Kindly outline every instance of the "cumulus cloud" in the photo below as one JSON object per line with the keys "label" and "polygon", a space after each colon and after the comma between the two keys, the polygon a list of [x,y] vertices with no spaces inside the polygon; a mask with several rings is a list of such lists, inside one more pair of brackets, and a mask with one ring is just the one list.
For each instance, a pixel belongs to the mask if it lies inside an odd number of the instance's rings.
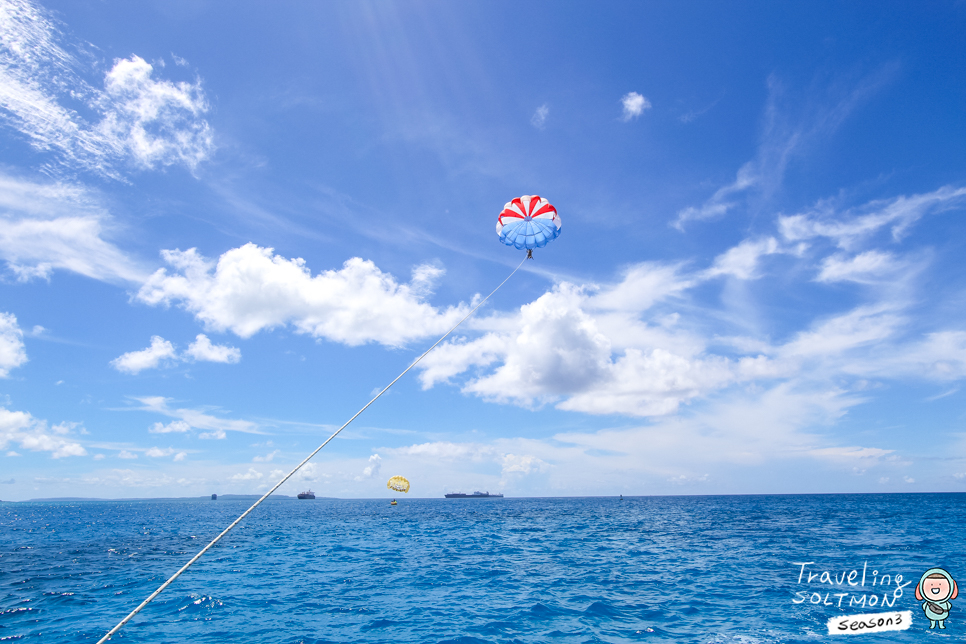
{"label": "cumulus cloud", "polygon": [[650,101],[642,95],[636,92],[630,92],[622,97],[621,101],[623,109],[622,120],[626,122],[638,117],[646,110],[652,107]]}
{"label": "cumulus cloud", "polygon": [[357,477],[357,480],[370,479],[378,475],[381,469],[381,458],[378,454],[374,454],[369,457],[367,466],[363,470],[361,477]]}
{"label": "cumulus cloud", "polygon": [[150,433],[185,433],[191,430],[191,426],[187,423],[181,420],[175,420],[166,425],[157,421],[149,430]]}
{"label": "cumulus cloud", "polygon": [[190,344],[184,355],[198,361],[206,361],[224,363],[235,363],[239,362],[241,358],[241,354],[240,350],[234,347],[223,345],[213,345],[207,336],[203,334],[198,334],[195,341]]}
{"label": "cumulus cloud", "polygon": [[146,349],[126,353],[110,362],[116,369],[125,373],[136,374],[146,369],[159,367],[166,364],[171,365],[183,360],[205,361],[225,363],[238,363],[242,357],[239,349],[225,345],[214,345],[205,334],[198,334],[195,341],[191,343],[185,352],[178,354],[173,344],[159,336],[152,336],[150,346]]}
{"label": "cumulus cloud", "polygon": [[0,377],[8,377],[10,370],[20,366],[27,361],[27,357],[23,340],[23,331],[19,328],[15,315],[8,313],[0,313]]}
{"label": "cumulus cloud", "polygon": [[[642,416],[665,414],[676,410],[681,403],[745,377],[739,364],[717,356],[702,356],[683,339],[679,339],[680,354],[652,342],[664,336],[650,332],[646,324],[613,324],[631,330],[621,338],[622,350],[616,352],[610,337],[601,331],[601,321],[613,321],[605,306],[614,300],[601,288],[591,297],[587,289],[562,282],[553,291],[522,307],[515,319],[503,320],[504,331],[490,332],[475,340],[447,342],[421,362],[421,381],[425,389],[474,367],[496,366],[490,372],[468,380],[462,390],[492,401],[531,406],[557,401],[558,408],[597,414],[618,413]],[[626,278],[644,285],[640,270],[627,272]],[[653,298],[645,296],[636,299],[649,305]],[[638,346],[625,346],[637,340]]]}
{"label": "cumulus cloud", "polygon": [[258,471],[253,468],[249,468],[247,472],[239,473],[234,474],[231,478],[232,481],[256,481],[264,478],[264,474]]}
{"label": "cumulus cloud", "polygon": [[110,362],[119,371],[132,374],[136,374],[145,369],[155,368],[166,361],[173,361],[177,356],[173,345],[159,336],[152,336],[150,346],[144,350],[128,352]]}
{"label": "cumulus cloud", "polygon": [[145,455],[152,458],[160,458],[168,456],[175,456],[172,460],[176,462],[186,459],[187,453],[183,451],[179,451],[171,447],[165,448],[151,447],[145,451]]}
{"label": "cumulus cloud", "polygon": [[114,229],[112,219],[97,197],[84,188],[64,183],[37,183],[0,174],[0,255],[18,280],[49,279],[54,270],[67,270],[90,278],[115,283],[142,282],[149,275],[108,239]]}
{"label": "cumulus cloud", "polygon": [[194,83],[157,80],[153,78],[153,67],[138,56],[115,61],[114,67],[106,74],[100,102],[104,107],[103,119],[96,127],[96,132],[102,137],[105,147],[118,157],[129,156],[140,166],[146,168],[181,163],[192,170],[210,154],[213,144],[212,133],[208,124],[201,116],[208,111],[208,104],[199,79]]}
{"label": "cumulus cloud", "polygon": [[194,249],[162,251],[162,256],[175,271],[160,269],[148,279],[136,296],[139,300],[152,305],[178,304],[193,314],[209,328],[220,331],[229,330],[244,338],[263,330],[291,324],[298,332],[354,346],[373,341],[389,346],[401,346],[414,339],[442,334],[465,314],[465,305],[439,311],[423,300],[428,278],[438,276],[438,270],[426,269],[414,274],[414,284],[400,284],[390,275],[382,272],[370,261],[354,258],[346,261],[341,270],[324,272],[313,276],[301,258],[286,259],[273,253],[272,249],[249,244],[226,252],[215,263],[203,257]]}
{"label": "cumulus cloud", "polygon": [[[614,283],[580,285],[563,282],[518,310],[471,322],[478,335],[458,337],[442,344],[419,365],[421,385],[426,389],[441,383],[457,383],[462,391],[489,401],[531,407],[553,403],[558,409],[594,414],[658,417],[678,413],[684,406],[745,385],[771,387],[777,382],[802,383],[869,378],[915,378],[949,383],[966,376],[966,334],[959,319],[917,336],[909,335],[914,317],[909,290],[917,272],[908,270],[915,262],[896,252],[875,249],[846,253],[838,243],[825,257],[821,245],[806,245],[812,233],[854,229],[838,225],[856,219],[854,212],[889,214],[875,220],[880,228],[902,221],[908,227],[916,218],[898,214],[956,207],[964,189],[943,188],[927,195],[873,202],[857,209],[825,213],[820,229],[800,219],[793,235],[782,215],[775,220],[782,237],[762,236],[744,240],[716,256],[708,268],[650,262],[626,268]],[[747,319],[762,315],[752,301],[733,312],[696,303],[695,289],[723,275],[741,280],[760,279],[768,273],[763,257],[784,254],[820,285],[845,281],[875,287],[856,303],[796,320],[778,343],[763,335],[712,337],[705,331],[730,318],[742,329],[754,329]]]}
{"label": "cumulus cloud", "polygon": [[[75,426],[67,422],[48,429],[46,421],[35,419],[30,413],[19,411],[12,411],[0,406],[0,451],[12,445],[18,445],[23,449],[50,452],[53,458],[85,455],[86,451],[83,446],[67,437]],[[8,455],[17,453],[11,451]]]}
{"label": "cumulus cloud", "polygon": [[138,56],[119,60],[104,74],[102,88],[89,83],[84,79],[92,70],[93,57],[65,40],[56,23],[45,10],[26,0],[9,0],[0,7],[0,122],[20,133],[36,150],[55,154],[53,164],[82,169],[109,177],[120,178],[119,166],[130,161],[139,167],[149,168],[179,163],[193,169],[210,154],[213,146],[211,129],[203,118],[209,107],[199,79],[192,82],[174,82],[153,77],[154,68]]}

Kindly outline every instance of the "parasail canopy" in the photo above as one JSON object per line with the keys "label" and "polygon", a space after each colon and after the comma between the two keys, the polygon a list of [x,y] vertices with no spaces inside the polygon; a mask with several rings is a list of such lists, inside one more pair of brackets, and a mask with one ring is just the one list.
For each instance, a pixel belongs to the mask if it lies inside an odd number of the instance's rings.
{"label": "parasail canopy", "polygon": [[496,231],[502,243],[516,248],[530,250],[543,247],[559,235],[561,228],[561,220],[555,208],[545,199],[538,196],[525,195],[507,203],[497,219]]}
{"label": "parasail canopy", "polygon": [[410,484],[408,480],[401,476],[392,476],[387,483],[387,487],[392,490],[399,492],[407,493],[410,488]]}

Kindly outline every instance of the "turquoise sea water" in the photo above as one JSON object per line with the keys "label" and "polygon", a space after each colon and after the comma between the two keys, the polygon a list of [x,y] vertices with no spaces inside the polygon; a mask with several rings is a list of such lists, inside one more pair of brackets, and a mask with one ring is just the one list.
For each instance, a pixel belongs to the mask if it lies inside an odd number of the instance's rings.
{"label": "turquoise sea water", "polygon": [[[966,582],[966,495],[954,494],[677,497],[439,500],[402,498],[395,508],[386,500],[267,501],[121,631],[115,642],[702,642],[815,642],[844,640],[827,634],[826,620],[843,615],[912,610],[912,627],[902,632],[845,636],[847,642],[966,641],[966,594],[956,599],[945,631],[930,631],[913,593],[922,571],[939,565]],[[244,501],[9,502],[0,505],[0,642],[95,642],[250,504]]]}

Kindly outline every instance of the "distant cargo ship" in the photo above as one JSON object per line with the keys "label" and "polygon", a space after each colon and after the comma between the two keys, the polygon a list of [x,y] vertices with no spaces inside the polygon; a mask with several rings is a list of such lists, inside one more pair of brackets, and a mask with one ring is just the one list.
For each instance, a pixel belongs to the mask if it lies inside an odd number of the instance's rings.
{"label": "distant cargo ship", "polygon": [[482,492],[476,491],[472,494],[458,493],[451,493],[445,494],[445,498],[503,498],[504,494],[491,494],[488,492]]}
{"label": "distant cargo ship", "polygon": [[311,490],[307,490],[298,494],[298,499],[314,499],[316,498],[314,494]]}

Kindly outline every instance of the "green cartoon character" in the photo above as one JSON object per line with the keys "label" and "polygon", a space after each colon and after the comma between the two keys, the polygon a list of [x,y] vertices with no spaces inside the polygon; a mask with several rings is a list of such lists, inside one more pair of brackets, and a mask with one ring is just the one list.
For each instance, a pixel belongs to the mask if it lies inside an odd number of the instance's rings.
{"label": "green cartoon character", "polygon": [[930,622],[930,628],[934,629],[938,623],[940,629],[945,629],[945,621],[948,617],[951,606],[951,600],[958,596],[958,588],[956,582],[948,572],[941,568],[932,568],[923,573],[915,592],[916,599],[923,601],[922,607],[926,617]]}

